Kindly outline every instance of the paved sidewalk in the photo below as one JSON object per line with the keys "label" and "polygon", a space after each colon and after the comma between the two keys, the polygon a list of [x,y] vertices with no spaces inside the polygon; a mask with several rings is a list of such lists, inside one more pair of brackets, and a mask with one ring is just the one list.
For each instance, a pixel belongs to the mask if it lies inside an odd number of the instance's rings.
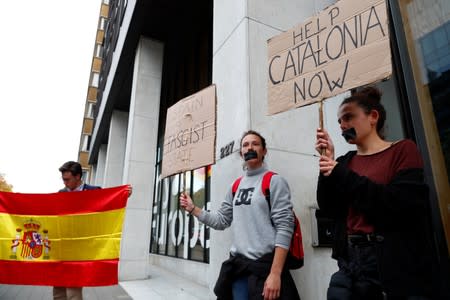
{"label": "paved sidewalk", "polygon": [[201,300],[216,299],[214,298],[209,298],[209,291],[207,287],[198,284],[185,278],[173,273],[152,265],[150,272],[150,278],[146,280],[136,281],[126,281],[120,282],[120,284],[134,300],[142,300],[146,299],[157,300]]}
{"label": "paved sidewalk", "polygon": [[[53,299],[52,292],[52,287],[44,286],[11,285],[0,285],[0,300],[44,300]],[[133,300],[132,299],[119,284],[114,286],[102,287],[89,287],[83,288],[83,299],[86,300],[123,300]]]}
{"label": "paved sidewalk", "polygon": [[[83,300],[90,300],[165,300],[209,300],[209,290],[205,287],[173,273],[152,265],[150,273],[150,278],[146,280],[130,281],[124,281],[119,283],[119,285],[104,287],[89,287],[83,288]],[[40,286],[10,285],[0,285],[0,300],[52,300],[52,287]]]}

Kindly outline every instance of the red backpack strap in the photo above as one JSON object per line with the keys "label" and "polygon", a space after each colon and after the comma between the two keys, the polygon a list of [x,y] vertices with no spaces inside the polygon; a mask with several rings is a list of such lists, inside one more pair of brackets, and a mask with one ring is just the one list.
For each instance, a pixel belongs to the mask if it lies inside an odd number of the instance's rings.
{"label": "red backpack strap", "polygon": [[232,195],[234,199],[235,194],[237,191],[239,185],[242,179],[242,175],[241,177],[237,178],[234,182],[232,186]]}
{"label": "red backpack strap", "polygon": [[267,171],[264,175],[262,181],[262,187],[261,185],[263,195],[264,195],[268,203],[269,207],[269,209],[271,208],[270,199],[270,182],[273,175],[278,174],[272,171]]}

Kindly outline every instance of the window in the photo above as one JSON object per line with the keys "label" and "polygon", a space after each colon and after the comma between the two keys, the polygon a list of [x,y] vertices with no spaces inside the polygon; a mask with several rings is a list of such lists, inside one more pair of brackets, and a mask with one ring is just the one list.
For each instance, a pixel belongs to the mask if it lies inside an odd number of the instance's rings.
{"label": "window", "polygon": [[160,178],[161,160],[156,167],[158,175],[156,179],[154,200],[153,205],[153,215],[151,239],[150,251],[153,253],[204,262],[209,262],[209,228],[190,215],[179,207],[179,195],[184,189],[184,181],[186,185],[186,190],[191,196],[196,206],[207,209],[209,196],[211,168],[207,167],[200,168],[193,171],[185,172],[186,178],[184,179],[184,174],[178,174],[162,179]]}
{"label": "window", "polygon": [[437,161],[434,165],[436,169],[441,164],[440,176],[444,176],[448,182],[448,170],[450,170],[450,107],[447,102],[450,96],[450,6],[447,0],[426,1],[422,0],[404,1],[399,1],[401,17],[404,25],[409,57],[413,72],[413,76],[421,110],[426,133],[429,139],[428,145],[432,159],[443,156],[443,163]]}
{"label": "window", "polygon": [[101,30],[105,30],[106,20],[104,17],[100,17],[99,24],[99,29]]}
{"label": "window", "polygon": [[[157,36],[163,32],[167,37],[167,41],[164,46],[164,55],[159,114],[158,135],[160,140],[157,146],[157,152],[155,172],[154,195],[152,200],[152,221],[150,249],[151,253],[209,263],[209,228],[182,210],[179,206],[179,193],[185,189],[184,185],[197,206],[207,210],[210,197],[210,185],[211,167],[205,167],[192,171],[186,172],[186,179],[182,174],[161,178],[162,151],[165,125],[168,108],[181,99],[209,86],[212,81],[212,36],[213,2],[205,0],[192,2],[188,4],[182,1],[176,3],[166,10],[149,12],[149,28],[154,28],[153,23],[158,20],[172,18],[174,10],[178,12],[173,24],[174,26],[166,27],[160,32],[161,28],[157,28]],[[128,1],[120,0],[125,7]],[[188,55],[179,56],[180,51]],[[181,45],[178,41],[184,41]]]}
{"label": "window", "polygon": [[82,146],[81,151],[89,151],[89,146],[90,136],[86,135],[85,133],[82,137]]}
{"label": "window", "polygon": [[103,51],[102,52],[103,48],[101,44],[96,44],[95,49],[95,57],[100,57],[101,59],[102,55]]}
{"label": "window", "polygon": [[[422,0],[415,0],[413,1],[400,1],[400,10],[405,30],[409,54],[412,66],[414,78],[422,112],[430,129],[434,127],[437,128],[437,139],[440,143],[439,147],[444,158],[446,173],[450,170],[450,107],[447,102],[450,97],[450,45],[450,6],[447,0],[428,1]],[[427,134],[431,136],[436,134],[433,130],[428,130]]]}
{"label": "window", "polygon": [[85,117],[89,118],[93,118],[94,107],[94,103],[90,102],[87,103],[86,115]]}
{"label": "window", "polygon": [[445,23],[417,40],[417,46],[419,46],[419,52],[421,52],[422,63],[422,71],[425,71],[422,75],[423,83],[429,83],[437,80],[450,70],[450,22]]}
{"label": "window", "polygon": [[91,81],[90,86],[97,87],[98,87],[99,81],[99,73],[94,73],[96,72],[92,73],[91,77]]}
{"label": "window", "polygon": [[[450,96],[450,2],[446,0],[400,0],[391,2],[395,29],[398,39],[399,60],[403,71],[405,90],[410,105],[413,122],[417,131],[416,137],[420,139],[419,147],[426,159],[425,170],[426,176],[429,181],[433,222],[433,227],[441,256],[444,260],[448,258],[448,247],[450,240],[450,216],[449,212],[450,202],[450,180],[448,174],[450,167],[450,108],[448,100]],[[442,265],[442,272],[446,274],[443,278],[448,275],[448,270]]]}

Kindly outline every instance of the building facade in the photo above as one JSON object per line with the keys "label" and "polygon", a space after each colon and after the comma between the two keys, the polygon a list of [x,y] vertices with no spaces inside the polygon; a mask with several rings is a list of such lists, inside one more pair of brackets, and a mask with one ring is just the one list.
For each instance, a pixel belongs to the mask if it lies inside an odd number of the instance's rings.
{"label": "building facade", "polygon": [[[268,145],[267,163],[269,168],[283,175],[290,184],[295,211],[301,220],[305,252],[305,267],[292,272],[303,299],[324,299],[330,276],[337,268],[324,234],[326,223],[315,218],[318,159],[314,149],[315,131],[319,124],[318,105],[310,105],[271,116],[267,116],[267,40],[296,25],[335,2],[328,0],[285,0],[279,1],[243,0],[154,1],[132,0],[103,0],[101,9],[86,103],[83,131],[81,135],[79,157],[89,182],[106,187],[127,184],[133,185],[133,194],[129,200],[123,231],[119,272],[120,280],[147,279],[152,265],[158,265],[210,287],[211,293],[222,262],[229,255],[230,231],[216,232],[206,227],[180,209],[177,198],[184,181],[197,206],[216,210],[232,183],[242,172],[238,141],[244,130],[255,129],[266,137]],[[388,2],[393,73],[390,79],[377,84],[384,92],[383,101],[387,111],[387,136],[389,140],[408,138],[415,140],[425,160],[427,180],[430,186],[433,224],[442,282],[448,282],[450,227],[449,222],[450,194],[448,173],[450,169],[450,105],[450,3],[445,0],[399,0]],[[186,97],[214,83],[217,88],[217,163],[185,174],[161,178],[162,149],[167,108]],[[338,105],[350,92],[326,100],[324,104],[324,126],[334,134],[337,154],[342,154],[351,149],[340,136],[336,117]]]}

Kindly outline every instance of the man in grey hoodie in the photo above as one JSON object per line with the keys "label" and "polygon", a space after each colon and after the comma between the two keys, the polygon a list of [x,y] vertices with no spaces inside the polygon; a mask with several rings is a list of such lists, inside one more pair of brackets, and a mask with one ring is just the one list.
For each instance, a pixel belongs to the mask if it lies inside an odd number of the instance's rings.
{"label": "man in grey hoodie", "polygon": [[270,187],[270,208],[261,187],[263,176],[268,171],[264,164],[264,158],[267,152],[265,139],[258,132],[250,130],[244,133],[240,146],[240,153],[245,163],[245,172],[240,182],[237,192],[233,194],[231,186],[220,208],[215,212],[205,211],[195,205],[189,195],[182,193],[180,197],[180,206],[196,217],[203,223],[217,230],[223,230],[231,226],[233,237],[230,252],[230,259],[224,262],[215,288],[215,292],[219,299],[261,299],[261,295],[266,299],[299,299],[298,293],[293,280],[285,263],[288,253],[294,227],[294,219],[289,186],[285,179],[276,174],[271,178]]}

